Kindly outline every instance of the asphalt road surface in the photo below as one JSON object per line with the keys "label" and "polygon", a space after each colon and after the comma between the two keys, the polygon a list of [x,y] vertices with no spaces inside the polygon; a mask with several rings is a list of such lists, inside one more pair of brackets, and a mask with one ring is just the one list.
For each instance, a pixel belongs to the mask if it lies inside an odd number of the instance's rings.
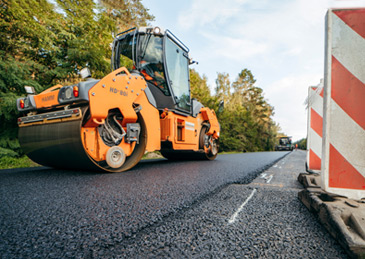
{"label": "asphalt road surface", "polygon": [[298,199],[298,191],[302,190],[302,186],[297,181],[298,174],[304,170],[305,152],[301,151],[294,151],[271,167],[263,172],[249,184],[235,184],[229,185],[191,207],[182,213],[177,213],[167,218],[163,221],[141,231],[124,242],[110,250],[104,250],[106,258],[116,256],[122,258],[266,258],[347,258],[346,252],[342,248]]}
{"label": "asphalt road surface", "polygon": [[[244,229],[250,228],[232,223],[231,227],[239,232],[219,232],[221,224],[227,225],[227,218],[217,222],[207,217],[223,210],[228,217],[242,199],[251,194],[252,187],[245,187],[250,183],[262,172],[287,154],[287,152],[267,152],[227,155],[219,155],[215,161],[170,162],[166,160],[145,160],[129,172],[110,174],[90,172],[67,171],[44,168],[6,170],[0,171],[0,258],[82,258],[147,257],[183,257],[232,255],[264,256],[251,237],[264,233],[255,227],[246,233],[251,236],[243,249],[238,240],[246,240]],[[306,222],[314,219],[297,200],[294,206],[285,206],[289,211],[298,210],[300,215],[305,214]],[[331,250],[328,255],[343,256],[343,252],[332,239],[330,244]],[[257,189],[258,197],[276,200],[279,208],[283,198],[275,199],[276,195],[273,191],[267,196]],[[241,186],[248,188],[227,197],[235,197],[233,203],[223,194]],[[210,233],[203,243],[193,239],[200,233]],[[319,225],[315,225],[316,233],[321,237],[327,233]],[[321,246],[317,241],[315,237],[313,242]],[[278,253],[275,249],[271,253],[274,255]],[[291,216],[286,222],[296,218]],[[302,236],[308,233],[299,231]],[[266,241],[265,246],[271,246]]]}

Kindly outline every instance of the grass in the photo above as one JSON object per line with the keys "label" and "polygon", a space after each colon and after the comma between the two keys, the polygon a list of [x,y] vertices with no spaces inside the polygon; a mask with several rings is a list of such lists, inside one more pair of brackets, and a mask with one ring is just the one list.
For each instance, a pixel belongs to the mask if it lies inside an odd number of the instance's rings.
{"label": "grass", "polygon": [[0,158],[0,169],[5,169],[20,168],[33,167],[40,166],[34,162],[27,157],[28,156],[23,156],[19,158],[12,157],[6,156],[4,156]]}
{"label": "grass", "polygon": [[163,157],[159,151],[156,151],[152,152],[148,152],[145,154],[144,155],[142,158],[142,160],[156,159],[163,158]]}

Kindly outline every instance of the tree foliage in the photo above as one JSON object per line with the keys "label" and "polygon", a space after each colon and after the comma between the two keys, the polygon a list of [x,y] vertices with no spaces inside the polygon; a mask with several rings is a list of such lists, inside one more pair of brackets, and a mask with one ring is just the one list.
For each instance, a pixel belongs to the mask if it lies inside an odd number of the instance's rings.
{"label": "tree foliage", "polygon": [[218,103],[223,100],[225,106],[223,112],[217,114],[221,125],[220,148],[223,151],[237,151],[250,152],[268,150],[274,150],[276,139],[276,135],[279,129],[278,125],[276,125],[272,118],[274,114],[274,109],[267,101],[264,97],[262,89],[254,85],[256,81],[251,71],[247,69],[243,69],[238,75],[236,79],[232,84],[230,81],[230,77],[228,73],[218,73],[216,81],[215,95],[211,95],[207,83],[206,77],[201,78],[198,73],[193,70],[191,72],[191,91],[193,97],[198,97],[202,104],[218,111]]}
{"label": "tree foliage", "polygon": [[144,26],[148,25],[148,21],[152,21],[155,17],[148,13],[148,9],[145,8],[141,2],[141,0],[127,0],[123,1],[117,0],[99,0],[99,4],[103,6],[105,11],[110,18],[115,22],[116,28],[116,33],[123,31],[130,28],[134,26]]}
{"label": "tree foliage", "polygon": [[307,148],[307,139],[305,138],[303,138],[293,143],[295,145],[297,144],[299,149],[306,150]]}
{"label": "tree foliage", "polygon": [[218,106],[217,98],[216,97],[211,95],[210,90],[208,83],[207,84],[208,79],[204,74],[202,78],[199,74],[199,73],[194,70],[195,69],[190,69],[190,76],[191,94],[191,98],[195,98],[196,99],[204,105],[204,106],[214,108],[216,109]]}
{"label": "tree foliage", "polygon": [[0,4],[0,135],[0,157],[4,155],[18,156],[21,152],[17,140],[17,127],[16,123],[17,113],[15,102],[18,97],[25,94],[24,85],[33,86],[38,93],[55,84],[72,84],[79,80],[78,71],[84,67],[89,67],[94,77],[99,78],[110,72],[110,62],[111,50],[109,45],[112,41],[112,34],[127,27],[146,24],[154,18],[142,4],[140,0],[97,1],[91,0],[59,0],[55,1],[39,0],[2,0]]}
{"label": "tree foliage", "polygon": [[[134,26],[146,26],[155,18],[143,5],[141,0],[57,0],[2,0],[0,4],[0,119],[0,156],[19,156],[21,152],[17,138],[17,130],[16,119],[18,115],[15,103],[17,98],[25,95],[24,85],[33,86],[38,93],[56,84],[73,84],[80,80],[78,73],[83,67],[89,67],[95,78],[100,78],[109,73],[111,50],[109,45],[112,41],[112,35]],[[211,93],[206,76],[200,76],[193,68],[190,72],[191,96],[199,100],[203,105],[216,110],[221,126],[221,151],[250,151],[273,150],[275,143],[276,134],[279,129],[272,119],[274,110],[264,97],[263,90],[255,85],[256,80],[250,70],[244,68],[232,83],[228,73],[217,73],[215,92]],[[225,104],[225,109],[218,114],[219,103],[222,99]]]}

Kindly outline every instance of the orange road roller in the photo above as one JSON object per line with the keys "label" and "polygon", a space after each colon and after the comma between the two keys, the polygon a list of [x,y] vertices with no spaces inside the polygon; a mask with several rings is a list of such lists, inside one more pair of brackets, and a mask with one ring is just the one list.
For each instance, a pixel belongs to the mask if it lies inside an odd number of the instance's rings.
{"label": "orange road roller", "polygon": [[100,80],[90,78],[90,74],[83,75],[84,81],[70,86],[56,85],[37,95],[31,88],[26,87],[28,95],[17,100],[17,107],[22,117],[18,117],[19,133],[19,141],[22,148],[29,158],[39,164],[56,168],[91,170],[101,170],[109,172],[122,172],[135,166],[146,152],[159,151],[166,159],[203,159],[212,160],[216,158],[219,147],[220,126],[214,111],[206,107],[190,96],[189,73],[189,64],[194,63],[189,58],[189,49],[175,36],[168,30],[162,30],[158,27],[142,27],[130,29],[117,35],[113,41],[111,62],[112,72]]}

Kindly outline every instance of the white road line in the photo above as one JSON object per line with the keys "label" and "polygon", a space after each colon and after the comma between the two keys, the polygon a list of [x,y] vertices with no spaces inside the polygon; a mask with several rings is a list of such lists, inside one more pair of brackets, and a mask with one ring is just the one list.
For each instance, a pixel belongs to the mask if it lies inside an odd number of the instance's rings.
{"label": "white road line", "polygon": [[255,188],[251,193],[250,195],[244,202],[237,210],[232,216],[229,220],[228,223],[229,224],[231,224],[235,222],[238,215],[244,207],[254,195],[257,190]]}
{"label": "white road line", "polygon": [[271,179],[272,181],[273,175],[270,175],[266,182],[266,183],[270,183]]}

